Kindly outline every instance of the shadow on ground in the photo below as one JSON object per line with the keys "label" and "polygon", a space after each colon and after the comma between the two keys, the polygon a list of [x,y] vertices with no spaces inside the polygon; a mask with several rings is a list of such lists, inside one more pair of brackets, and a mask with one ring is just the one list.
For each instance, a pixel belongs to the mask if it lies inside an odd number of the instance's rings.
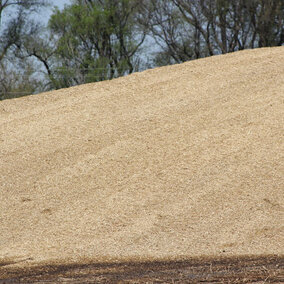
{"label": "shadow on ground", "polygon": [[284,283],[284,257],[274,256],[268,256],[264,257],[254,257],[209,258],[199,258],[180,261],[163,261],[141,262],[103,263],[94,263],[62,265],[49,265],[26,268],[16,268],[8,261],[0,263],[0,283],[70,283],[198,283],[202,282],[233,283],[249,283],[253,282],[261,283],[265,282],[270,283]]}

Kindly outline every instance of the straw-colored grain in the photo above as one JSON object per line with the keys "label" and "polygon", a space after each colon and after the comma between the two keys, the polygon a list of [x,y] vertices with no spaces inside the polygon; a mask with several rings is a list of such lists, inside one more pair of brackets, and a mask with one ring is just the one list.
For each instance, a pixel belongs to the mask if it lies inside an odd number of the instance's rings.
{"label": "straw-colored grain", "polygon": [[92,260],[161,259],[201,256],[226,256],[284,254],[284,47],[277,47],[243,51],[194,61],[183,64],[149,70],[111,81],[84,85],[52,92],[0,102],[0,259],[16,259],[38,263],[42,261],[78,261],[83,258]]}

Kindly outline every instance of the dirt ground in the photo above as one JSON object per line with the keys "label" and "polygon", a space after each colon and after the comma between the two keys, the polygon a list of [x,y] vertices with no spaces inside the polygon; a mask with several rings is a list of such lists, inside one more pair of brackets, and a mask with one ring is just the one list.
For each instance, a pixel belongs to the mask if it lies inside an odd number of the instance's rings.
{"label": "dirt ground", "polygon": [[213,258],[201,259],[193,259],[181,261],[128,263],[92,263],[35,267],[23,270],[5,268],[5,264],[0,265],[0,284],[9,283],[210,283],[280,283],[284,282],[284,258],[275,256],[267,256],[264,257],[221,258],[217,260]]}

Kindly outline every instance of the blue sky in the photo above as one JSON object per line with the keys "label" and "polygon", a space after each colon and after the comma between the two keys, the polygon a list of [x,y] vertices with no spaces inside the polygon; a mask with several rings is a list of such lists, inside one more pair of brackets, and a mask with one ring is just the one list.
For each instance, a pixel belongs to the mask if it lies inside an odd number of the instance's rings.
{"label": "blue sky", "polygon": [[[42,10],[39,15],[37,15],[33,16],[37,19],[39,19],[42,23],[46,24],[48,22],[49,18],[51,15],[54,7],[57,6],[60,10],[64,8],[64,5],[69,4],[71,4],[71,0],[50,0],[52,7],[45,9]],[[14,16],[14,10],[12,5],[11,7],[10,7],[3,12],[3,18],[2,20],[4,24],[6,20]]]}
{"label": "blue sky", "polygon": [[63,8],[65,4],[69,4],[72,2],[69,0],[53,0],[51,1],[53,5],[59,7],[57,8],[61,9]]}
{"label": "blue sky", "polygon": [[[72,3],[71,2],[71,0],[50,0],[51,3],[53,7],[56,6],[60,9],[60,10],[64,8],[64,5]],[[49,11],[46,11],[46,10],[41,13],[41,19],[45,22],[47,23],[49,18],[52,13],[52,8],[50,8]]]}

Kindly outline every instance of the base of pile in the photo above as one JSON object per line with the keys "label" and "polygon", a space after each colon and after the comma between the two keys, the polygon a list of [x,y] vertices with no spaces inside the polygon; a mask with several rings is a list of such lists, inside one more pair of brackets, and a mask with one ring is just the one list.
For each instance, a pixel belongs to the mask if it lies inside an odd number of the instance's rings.
{"label": "base of pile", "polygon": [[12,268],[13,264],[8,262],[0,264],[0,282],[4,280],[4,283],[31,283],[40,281],[56,283],[89,283],[116,283],[120,281],[130,283],[152,283],[152,281],[165,283],[214,282],[256,282],[265,281],[279,283],[284,281],[284,256],[249,256],[242,257],[218,258],[194,258],[186,260],[174,261],[134,262],[110,263],[58,264],[21,268]]}

